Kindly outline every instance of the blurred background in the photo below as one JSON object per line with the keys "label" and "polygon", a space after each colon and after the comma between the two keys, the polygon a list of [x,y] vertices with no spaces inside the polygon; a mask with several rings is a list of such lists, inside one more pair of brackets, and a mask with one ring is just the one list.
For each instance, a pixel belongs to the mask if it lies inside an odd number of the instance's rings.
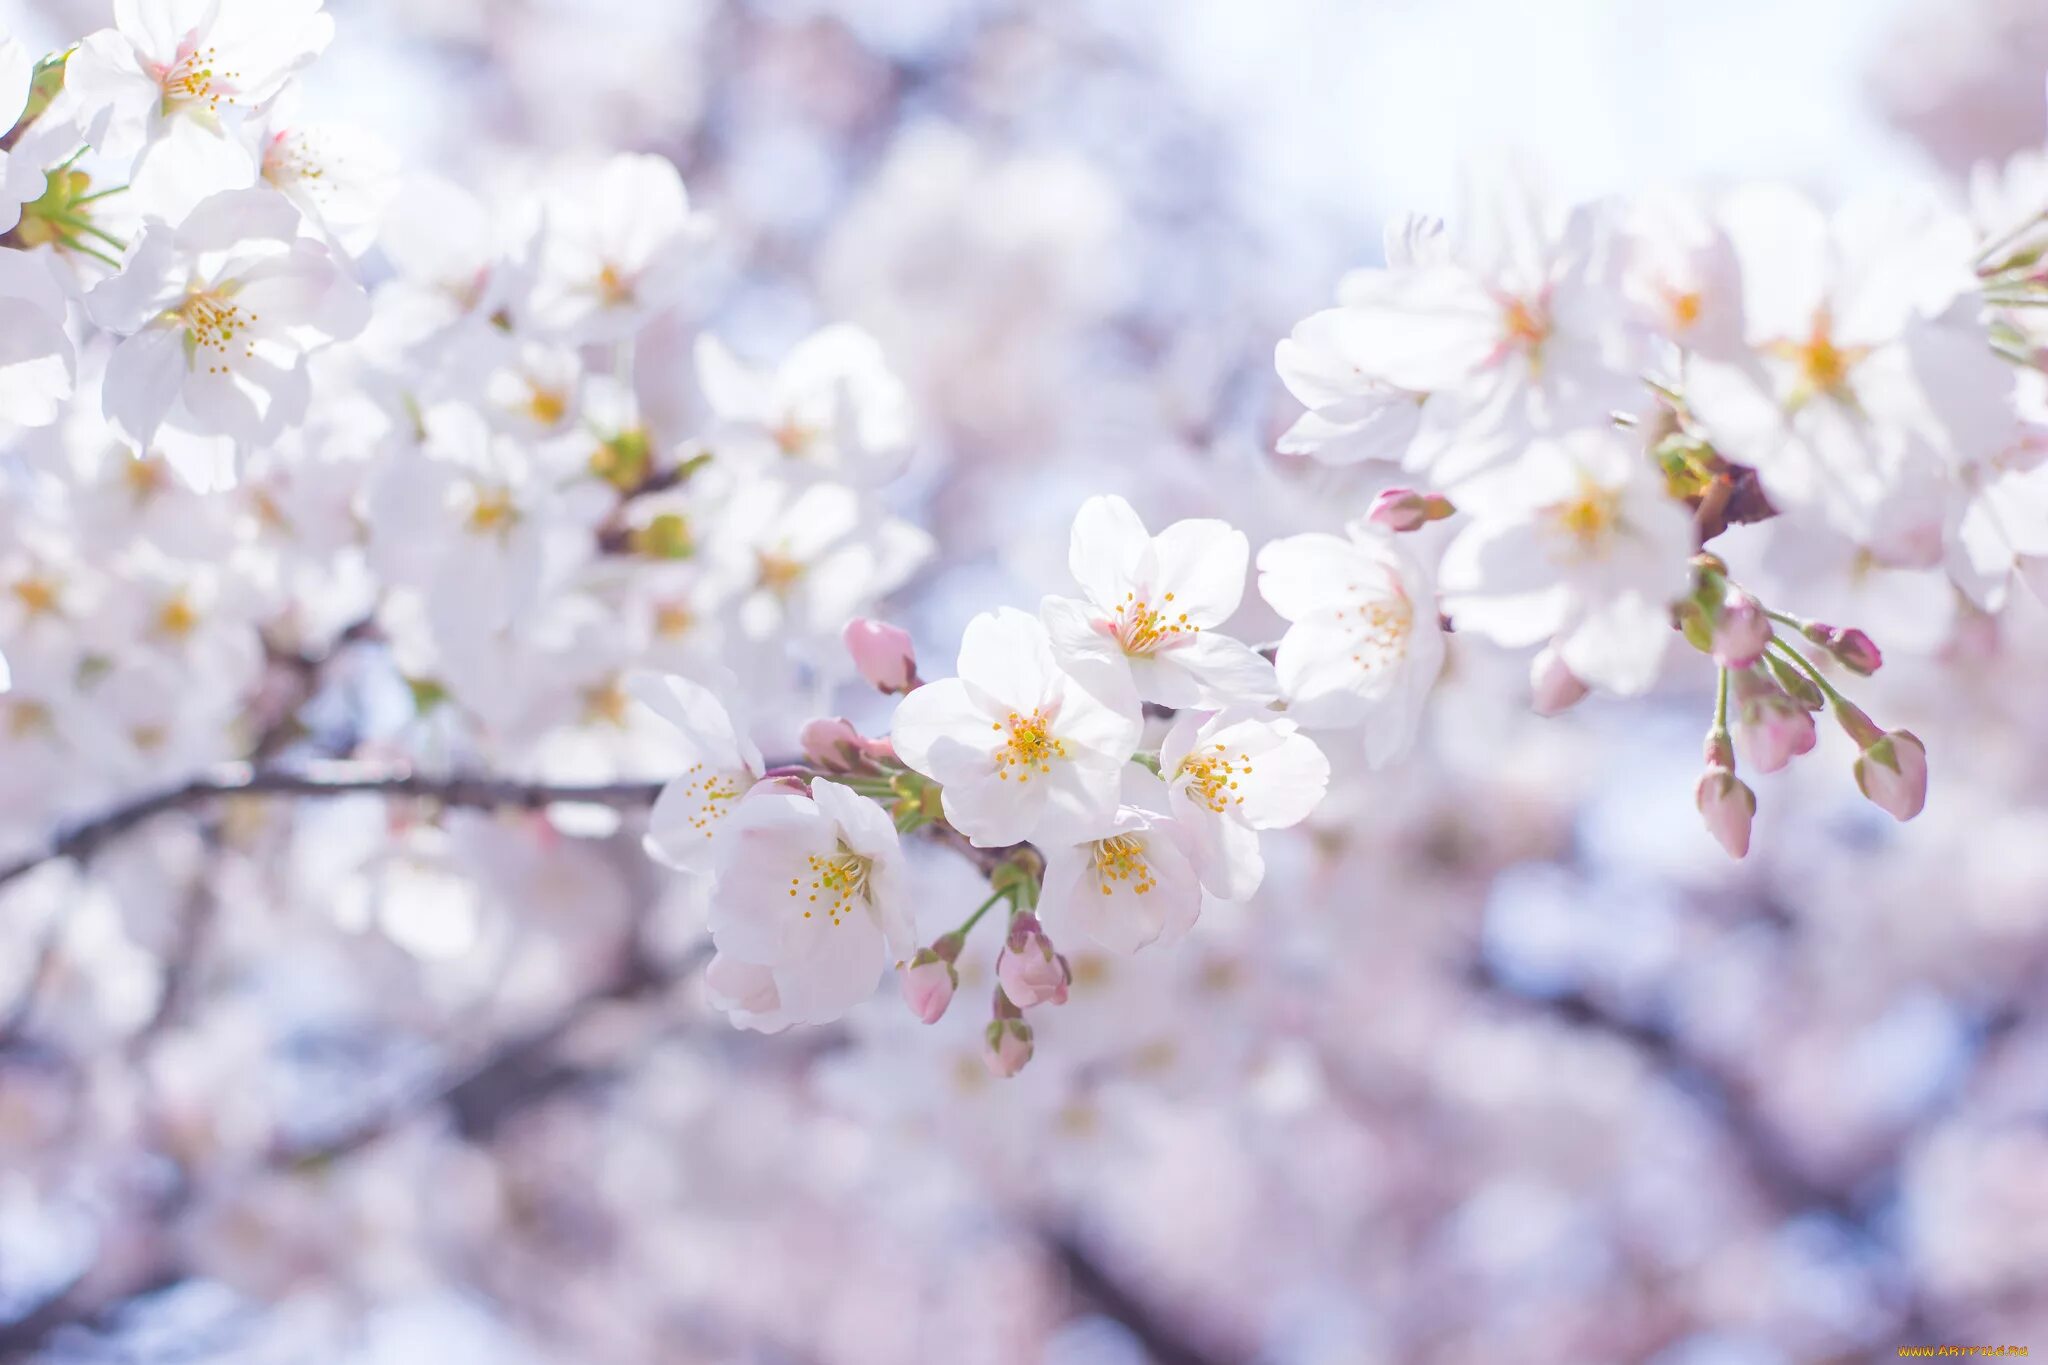
{"label": "blurred background", "polygon": [[[1042,1021],[1038,1060],[1011,1083],[986,1077],[971,1008],[926,1029],[885,996],[842,1027],[763,1038],[729,1031],[688,984],[702,908],[622,835],[573,839],[535,822],[455,816],[374,866],[350,854],[385,838],[382,813],[337,802],[277,874],[257,823],[213,879],[221,901],[197,943],[171,892],[219,842],[167,820],[106,854],[90,882],[55,867],[0,896],[0,1001],[34,975],[37,1028],[0,1029],[0,1361],[621,1362],[1447,1365],[1486,1361],[1763,1365],[1890,1358],[1901,1344],[2048,1344],[2048,831],[2040,609],[2018,607],[1996,631],[1974,620],[1874,680],[1871,705],[1925,738],[1937,769],[1926,817],[1899,828],[1855,797],[1845,742],[1761,784],[1757,853],[1731,865],[1698,827],[1690,802],[1707,679],[1680,672],[1657,698],[1540,721],[1521,709],[1523,661],[1460,644],[1418,752],[1394,771],[1343,780],[1307,834],[1271,841],[1263,892],[1174,950],[1125,961],[1077,955],[1074,1000]],[[1298,412],[1272,375],[1272,345],[1378,251],[1381,221],[1406,209],[1447,211],[1462,169],[1516,158],[1576,197],[1778,177],[1829,200],[1914,179],[1948,182],[2045,140],[2048,9],[2037,0],[1555,0],[1179,0],[329,0],[339,36],[306,80],[309,112],[369,126],[417,167],[488,187],[597,150],[668,155],[719,228],[692,312],[744,355],[769,356],[834,319],[871,328],[912,387],[926,430],[900,502],[940,539],[940,564],[899,605],[937,673],[971,613],[1057,585],[1072,508],[1090,492],[1124,492],[1149,520],[1225,514],[1259,540],[1356,516],[1373,487],[1277,461],[1271,443]],[[0,0],[0,21],[36,46],[106,22],[103,4]],[[928,925],[978,900],[972,869],[937,857],[919,867]],[[695,409],[687,336],[642,360],[641,386]],[[850,716],[882,724],[877,701],[845,696]],[[1238,634],[1273,639],[1252,603]]]}

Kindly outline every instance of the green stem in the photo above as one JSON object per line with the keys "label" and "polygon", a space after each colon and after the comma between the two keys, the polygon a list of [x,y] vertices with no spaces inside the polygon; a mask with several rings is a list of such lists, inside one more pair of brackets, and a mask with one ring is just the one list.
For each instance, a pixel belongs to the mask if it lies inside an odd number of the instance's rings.
{"label": "green stem", "polygon": [[70,202],[74,206],[92,203],[109,197],[127,192],[130,187],[124,185],[110,187],[75,199]]}
{"label": "green stem", "polygon": [[60,239],[61,244],[67,248],[92,257],[118,271],[122,264],[119,260],[108,255],[71,237],[67,236]]}
{"label": "green stem", "polygon": [[1766,608],[1765,613],[1769,619],[1788,626],[1803,633],[1804,628],[1807,623],[1797,618],[1778,611]]}
{"label": "green stem", "polygon": [[1726,735],[1728,731],[1728,707],[1730,691],[1730,670],[1722,667],[1718,672],[1718,681],[1713,730],[1718,735]]}
{"label": "green stem", "polygon": [[2005,232],[1982,248],[1975,259],[1982,266],[1996,261],[1999,253],[2013,247],[2031,231],[2048,219],[2048,210],[2035,215]]}
{"label": "green stem", "polygon": [[1008,890],[996,890],[953,932],[964,938],[975,926],[991,907],[999,901],[1008,898]]}
{"label": "green stem", "polygon": [[1838,706],[1849,704],[1846,698],[1835,688],[1821,671],[1796,649],[1785,643],[1781,638],[1774,635],[1769,643],[1778,648],[1782,656],[1802,670],[1820,689],[1830,702]]}

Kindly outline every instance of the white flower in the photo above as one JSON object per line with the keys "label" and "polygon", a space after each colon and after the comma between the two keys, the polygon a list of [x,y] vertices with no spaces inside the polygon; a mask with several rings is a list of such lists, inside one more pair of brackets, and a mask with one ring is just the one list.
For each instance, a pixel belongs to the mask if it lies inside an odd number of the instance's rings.
{"label": "white flower", "polygon": [[1029,614],[1008,608],[977,616],[966,628],[959,656],[957,677],[927,684],[904,697],[895,714],[892,739],[904,764],[942,785],[945,818],[980,847],[998,847],[1034,839],[1066,843],[1094,834],[1117,808],[1120,779],[1140,738],[1142,723],[1135,697],[1107,703],[1057,666],[1044,628]]}
{"label": "white flower", "polygon": [[744,481],[719,509],[707,533],[706,555],[723,590],[737,597],[736,615],[742,633],[755,641],[783,635],[802,643],[835,646],[847,620],[866,611],[877,598],[900,586],[932,551],[932,541],[922,530],[898,519],[885,517],[850,487],[837,483],[797,484],[774,478],[754,478]]}
{"label": "white flower", "polygon": [[1674,194],[1647,194],[1634,205],[1627,218],[1629,242],[1623,288],[1644,326],[1687,352],[1725,356],[1740,348],[1743,332],[1741,269],[1734,247],[1725,231],[1694,200]]}
{"label": "white flower", "polygon": [[358,257],[371,245],[396,191],[397,161],[391,150],[373,136],[345,124],[323,124],[277,126],[262,141],[260,172],[262,179],[292,201],[310,223],[340,251]]}
{"label": "white flower", "polygon": [[1276,612],[1292,623],[1275,654],[1279,683],[1291,716],[1305,725],[1363,726],[1366,762],[1377,767],[1401,755],[1413,741],[1424,705],[1443,663],[1445,646],[1430,574],[1399,536],[1360,520],[1342,536],[1312,532],[1268,543],[1259,554],[1259,591]]}
{"label": "white flower", "polygon": [[1072,928],[1112,952],[1131,953],[1156,942],[1171,942],[1192,927],[1201,910],[1203,888],[1186,842],[1186,832],[1162,811],[1167,799],[1158,780],[1135,768],[1125,782],[1125,799],[1108,821],[1083,840],[1042,844],[1046,865],[1037,912],[1063,939]]}
{"label": "white flower", "polygon": [[393,349],[406,352],[407,378],[416,384],[425,366],[435,373],[461,375],[483,370],[512,344],[500,324],[521,319],[526,308],[539,232],[538,216],[522,207],[487,204],[463,188],[435,177],[408,178],[383,220],[377,245],[396,275],[377,290],[372,338]]}
{"label": "white flower", "polygon": [[586,482],[565,486],[536,449],[492,430],[476,409],[447,403],[423,414],[424,442],[393,441],[366,498],[373,564],[388,580],[425,591],[437,621],[465,623],[496,631],[556,589],[595,552],[595,527],[612,501],[599,486]]}
{"label": "white flower", "polygon": [[1047,597],[1040,612],[1061,667],[1111,697],[1133,689],[1140,699],[1176,707],[1271,699],[1277,692],[1271,665],[1252,648],[1216,629],[1236,611],[1242,596],[1249,556],[1246,536],[1218,520],[1187,520],[1174,523],[1154,538],[1123,498],[1101,495],[1084,502],[1072,526],[1068,565],[1088,600]]}
{"label": "white flower", "polygon": [[1289,720],[1247,712],[1223,712],[1205,718],[1193,713],[1180,716],[1161,744],[1160,773],[1167,786],[1169,812],[1187,834],[1185,843],[1205,889],[1222,900],[1244,900],[1256,891],[1265,871],[1257,831],[1290,827],[1305,819],[1326,793],[1330,769],[1324,754]]}
{"label": "white flower", "polygon": [[298,236],[299,215],[286,199],[264,188],[215,194],[175,228],[158,221],[144,231],[121,273],[95,287],[87,300],[95,322],[126,337],[108,362],[104,393],[106,415],[138,445],[147,445],[165,420],[199,434],[230,436],[245,443],[265,442],[302,419],[309,401],[306,354],[333,340],[353,337],[367,321],[365,294],[324,245]]}
{"label": "white flower", "polygon": [[911,421],[908,393],[888,367],[877,342],[863,330],[844,324],[824,328],[799,343],[773,372],[743,365],[716,337],[705,333],[696,344],[696,372],[716,422],[708,442],[717,453],[766,468],[782,462],[830,472],[862,484],[882,483],[900,472],[909,452]]}
{"label": "white flower", "polygon": [[66,309],[63,292],[44,260],[25,252],[0,247],[0,423],[42,428],[58,420],[73,392],[74,354],[64,325]]}
{"label": "white flower", "polygon": [[807,794],[781,783],[762,783],[748,792],[726,824],[711,898],[710,927],[718,955],[706,977],[714,1002],[742,1026],[772,1032],[793,1023],[827,1023],[870,996],[888,963],[913,951],[916,937],[908,915],[900,846],[894,823],[881,807],[836,783],[818,779]]}
{"label": "white flower", "polygon": [[333,37],[333,21],[322,10],[322,0],[114,0],[114,27],[90,34],[66,63],[65,92],[97,146],[117,156],[142,150],[179,125],[193,125],[219,136],[225,125],[272,100],[296,71],[317,57]]}
{"label": "white flower", "polygon": [[1474,519],[1447,550],[1439,571],[1446,605],[1455,626],[1512,647],[1553,639],[1564,665],[1585,682],[1622,694],[1638,694],[1652,685],[1672,632],[1668,608],[1687,587],[1694,532],[1688,511],[1668,496],[1661,477],[1637,442],[1613,428],[1596,428],[1537,443],[1514,465],[1474,479],[1452,494],[1459,508]]}
{"label": "white flower", "polygon": [[[1349,308],[1342,306],[1303,319],[1276,347],[1276,370],[1291,394],[1309,410],[1280,438],[1276,449],[1286,454],[1307,454],[1327,463],[1340,465],[1368,461],[1401,462],[1407,455],[1419,427],[1426,395],[1385,383],[1355,364],[1346,348]],[[1340,290],[1340,304],[1354,297],[1371,300],[1382,276],[1424,265],[1443,265],[1447,260],[1442,221],[1408,215],[1387,225],[1384,235],[1387,269],[1353,271]]]}
{"label": "white flower", "polygon": [[704,686],[680,677],[637,674],[626,679],[626,691],[680,731],[686,770],[664,787],[649,815],[645,846],[653,858],[679,870],[697,872],[709,871],[719,835],[740,799],[761,777],[765,765],[756,746],[736,729],[724,705]]}
{"label": "white flower", "polygon": [[1601,205],[1582,206],[1561,219],[1548,213],[1525,188],[1506,178],[1503,185],[1471,206],[1450,254],[1409,268],[1356,276],[1347,285],[1342,318],[1332,323],[1331,344],[1362,380],[1429,398],[1410,463],[1445,484],[1510,454],[1539,433],[1595,422],[1640,398],[1640,339],[1616,286],[1617,260]]}
{"label": "white flower", "polygon": [[550,201],[535,298],[542,322],[591,341],[623,337],[677,299],[686,281],[686,272],[708,230],[704,218],[691,213],[684,184],[671,162],[654,155],[621,155],[563,187]]}
{"label": "white flower", "polygon": [[[36,62],[21,42],[0,29],[0,137],[5,137],[17,125],[30,99]],[[46,188],[44,169],[35,159],[0,148],[0,233],[10,232],[19,222],[21,206],[40,198]]]}
{"label": "white flower", "polygon": [[1729,357],[1695,356],[1685,369],[1685,401],[1714,447],[1731,460],[1754,466],[1772,503],[1784,511],[1819,510],[1846,534],[1861,539],[1870,532],[1876,512],[1903,483],[1927,471],[1992,458],[2015,437],[2012,368],[1994,355],[1977,312],[1969,264],[1974,243],[1968,223],[1936,204],[1917,200],[1852,203],[1830,219],[1792,192],[1756,186],[1730,199],[1721,214],[1742,261],[1744,348]]}

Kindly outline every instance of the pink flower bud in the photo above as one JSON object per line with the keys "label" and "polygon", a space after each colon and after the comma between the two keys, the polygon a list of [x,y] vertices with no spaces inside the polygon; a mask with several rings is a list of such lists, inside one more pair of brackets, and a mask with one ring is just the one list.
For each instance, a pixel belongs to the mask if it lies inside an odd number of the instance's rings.
{"label": "pink flower bud", "polygon": [[897,964],[898,983],[905,1001],[913,1013],[925,1024],[934,1023],[944,1015],[958,985],[958,974],[953,962],[932,947],[919,949],[909,962]]}
{"label": "pink flower bud", "polygon": [[1910,820],[1920,813],[1925,804],[1928,776],[1926,752],[1921,742],[1909,731],[1886,732],[1863,748],[1854,764],[1854,774],[1859,788],[1866,797],[1899,821]]}
{"label": "pink flower bud", "polygon": [[1772,635],[1772,625],[1760,603],[1741,588],[1730,585],[1720,603],[1712,624],[1710,652],[1716,663],[1725,668],[1749,668],[1761,658]]}
{"label": "pink flower bud", "polygon": [[1831,653],[1844,667],[1861,676],[1870,676],[1881,668],[1883,660],[1881,651],[1868,635],[1859,629],[1850,629],[1838,633],[1831,647]]}
{"label": "pink flower bud", "polygon": [[837,717],[812,719],[802,727],[799,736],[801,750],[806,760],[820,770],[833,773],[849,773],[865,767],[862,757],[863,739],[849,721]]}
{"label": "pink flower bud", "polygon": [[1568,709],[1588,695],[1589,689],[1564,663],[1558,651],[1553,646],[1545,646],[1533,659],[1531,671],[1532,705],[1537,714],[1545,716],[1557,715]]}
{"label": "pink flower bud", "polygon": [[1783,659],[1775,656],[1768,658],[1770,673],[1779,686],[1796,702],[1812,713],[1826,708],[1826,698],[1810,677]]}
{"label": "pink flower bud", "polygon": [[919,685],[912,642],[907,632],[895,626],[865,618],[856,618],[848,623],[843,634],[843,640],[862,679],[886,694],[906,693]]}
{"label": "pink flower bud", "polygon": [[1366,516],[1368,522],[1397,533],[1412,532],[1431,522],[1446,519],[1456,511],[1453,505],[1441,494],[1426,494],[1403,488],[1383,490],[1375,499]]}
{"label": "pink flower bud", "polygon": [[1821,623],[1809,623],[1800,630],[1806,639],[1829,652],[1843,667],[1861,676],[1870,676],[1882,666],[1882,652],[1868,635],[1859,629],[1844,629]]}
{"label": "pink flower bud", "polygon": [[997,974],[1003,993],[1020,1008],[1030,1008],[1040,1004],[1063,1004],[1067,1000],[1069,979],[1066,963],[1057,953],[1034,915],[1027,913],[1015,916],[997,966]]}
{"label": "pink flower bud", "polygon": [[1818,740],[1812,714],[1758,670],[1748,669],[1732,674],[1733,688],[1737,703],[1737,736],[1744,760],[1761,773],[1771,773],[1783,769],[1792,758],[1809,752]]}
{"label": "pink flower bud", "polygon": [[990,1072],[1000,1078],[1014,1077],[1031,1060],[1034,1050],[1032,1026],[1021,1018],[997,1018],[986,1026],[983,1060]]}
{"label": "pink flower bud", "polygon": [[1753,792],[1728,769],[1720,767],[1708,767],[1696,787],[1696,803],[1708,831],[1733,858],[1745,857],[1749,847],[1756,802]]}

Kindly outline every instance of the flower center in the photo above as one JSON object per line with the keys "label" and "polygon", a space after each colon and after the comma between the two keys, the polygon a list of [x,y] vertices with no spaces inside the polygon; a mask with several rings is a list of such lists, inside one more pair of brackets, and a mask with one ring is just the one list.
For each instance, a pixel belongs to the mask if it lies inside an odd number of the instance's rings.
{"label": "flower center", "polygon": [[8,730],[13,738],[25,738],[31,735],[46,732],[53,728],[53,718],[47,706],[37,701],[17,700],[8,705]]}
{"label": "flower center", "polygon": [[688,634],[694,627],[696,617],[687,605],[672,602],[659,605],[655,610],[654,627],[656,634],[663,638],[677,638]]}
{"label": "flower center", "polygon": [[1096,841],[1093,847],[1093,860],[1099,886],[1103,895],[1113,895],[1117,885],[1122,884],[1138,895],[1148,894],[1157,884],[1146,858],[1143,840],[1135,834],[1124,833]]}
{"label": "flower center", "polygon": [[568,402],[566,395],[558,389],[538,385],[530,387],[526,408],[528,416],[540,426],[551,427],[559,423],[567,412]]}
{"label": "flower center", "polygon": [[[1349,614],[1356,617],[1351,628],[1357,632],[1356,649],[1351,659],[1368,671],[1405,656],[1414,621],[1414,605],[1397,584],[1389,583],[1387,595],[1360,598]],[[1334,614],[1341,621],[1348,615],[1345,609],[1339,607]],[[1346,587],[1353,594],[1360,594],[1360,585],[1351,584]]]}
{"label": "flower center", "polygon": [[624,307],[634,302],[635,292],[633,284],[615,265],[607,263],[601,267],[596,282],[596,291],[602,303],[608,307]]}
{"label": "flower center", "polygon": [[621,729],[627,724],[630,707],[630,698],[616,677],[582,692],[586,723],[605,723]]}
{"label": "flower center", "polygon": [[1020,782],[1029,782],[1033,769],[1042,774],[1050,772],[1052,759],[1068,757],[1064,741],[1050,733],[1051,719],[1035,708],[1028,717],[1012,711],[1005,722],[994,722],[992,728],[1000,733],[1007,727],[1009,736],[1006,742],[995,751],[994,758],[998,777],[1006,781],[1014,768]]}
{"label": "flower center", "polygon": [[789,417],[782,422],[770,433],[781,454],[798,459],[808,454],[821,433],[793,417]]}
{"label": "flower center", "polygon": [[[230,299],[228,287],[206,288],[195,286],[181,304],[167,315],[183,329],[188,365],[199,350],[214,351],[220,363],[208,365],[208,373],[227,372],[230,347],[260,319],[259,315],[245,313]],[[242,345],[245,357],[253,357],[253,347],[244,339]]]}
{"label": "flower center", "polygon": [[1577,557],[1598,556],[1620,523],[1620,491],[1600,486],[1582,475],[1579,488],[1574,496],[1545,510],[1552,528]]}
{"label": "flower center", "polygon": [[765,551],[757,554],[758,583],[760,587],[779,596],[787,595],[805,573],[805,566],[795,558],[781,552]]}
{"label": "flower center", "polygon": [[1175,779],[1186,778],[1188,787],[1203,804],[1216,813],[1223,813],[1234,805],[1242,805],[1244,797],[1237,794],[1238,778],[1250,776],[1253,771],[1249,755],[1240,751],[1233,760],[1222,743],[1216,743],[1209,752],[1192,752],[1183,759],[1175,774]]}
{"label": "flower center", "polygon": [[183,594],[179,593],[172,596],[159,610],[156,624],[159,632],[174,639],[182,639],[190,635],[198,626],[200,619],[199,614]]}
{"label": "flower center", "polygon": [[218,48],[197,46],[196,31],[181,43],[174,61],[167,65],[155,65],[153,73],[162,91],[162,112],[167,115],[189,106],[204,105],[203,113],[217,113],[222,103],[234,105],[235,82],[241,78],[241,72],[216,70]]}
{"label": "flower center", "polygon": [[1543,349],[1553,331],[1553,323],[1548,311],[1548,298],[1540,295],[1534,298],[1508,297],[1501,299],[1501,336],[1494,357],[1497,361],[1517,352],[1525,355],[1532,370],[1541,370]]}
{"label": "flower center", "polygon": [[324,179],[325,169],[316,157],[308,139],[302,134],[286,131],[277,134],[265,148],[261,173],[266,182],[282,188],[295,181],[312,185]]}
{"label": "flower center", "polygon": [[1128,655],[1146,656],[1173,645],[1180,639],[1199,632],[1200,627],[1188,624],[1187,613],[1173,613],[1171,606],[1175,595],[1170,592],[1164,594],[1161,607],[1155,608],[1134,593],[1127,593],[1126,602],[1114,608],[1115,620],[1110,623],[1110,629]]}
{"label": "flower center", "polygon": [[55,613],[59,603],[59,586],[53,579],[31,574],[13,584],[11,590],[29,616],[41,616]]}
{"label": "flower center", "polygon": [[[842,842],[838,843],[836,853],[828,856],[806,855],[806,870],[810,876],[803,918],[810,919],[821,910],[837,928],[858,904],[865,904],[868,899],[868,884],[873,864],[872,859],[856,853]],[[803,892],[804,878],[801,874],[790,879],[789,894],[793,899]]]}
{"label": "flower center", "polygon": [[1825,309],[1815,316],[1809,335],[1804,341],[1781,340],[1767,344],[1765,352],[1792,363],[1797,379],[1790,402],[1794,407],[1815,395],[1825,395],[1839,400],[1849,396],[1848,382],[1853,370],[1869,353],[1869,347],[1843,347],[1833,341],[1831,317]]}
{"label": "flower center", "polygon": [[519,514],[509,491],[502,489],[489,489],[477,488],[475,492],[475,501],[467,520],[468,529],[479,534],[504,533],[518,520]]}
{"label": "flower center", "polygon": [[715,824],[730,813],[730,807],[742,794],[740,781],[729,774],[707,771],[704,764],[700,762],[692,765],[675,783],[672,789],[681,792],[692,830],[700,831],[707,840],[713,836]]}

